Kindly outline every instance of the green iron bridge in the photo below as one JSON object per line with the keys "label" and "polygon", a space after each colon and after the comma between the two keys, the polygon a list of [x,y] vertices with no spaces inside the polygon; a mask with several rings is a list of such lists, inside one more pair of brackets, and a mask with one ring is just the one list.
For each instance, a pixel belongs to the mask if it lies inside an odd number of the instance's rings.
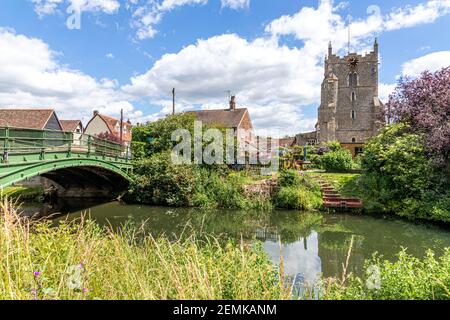
{"label": "green iron bridge", "polygon": [[0,127],[0,189],[37,176],[45,177],[51,181],[50,187],[55,188],[58,196],[75,197],[113,197],[128,186],[132,169],[130,149],[117,143],[99,139],[90,135],[58,131],[41,130],[7,127]]}

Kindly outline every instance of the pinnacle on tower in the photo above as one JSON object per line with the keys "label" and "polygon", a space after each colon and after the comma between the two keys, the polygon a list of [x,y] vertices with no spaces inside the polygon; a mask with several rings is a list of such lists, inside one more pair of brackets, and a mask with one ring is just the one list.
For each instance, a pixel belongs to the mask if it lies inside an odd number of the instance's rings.
{"label": "pinnacle on tower", "polygon": [[374,52],[377,53],[378,53],[378,43],[377,38],[375,38],[374,45]]}
{"label": "pinnacle on tower", "polygon": [[332,45],[331,41],[329,41],[328,50],[328,57],[331,57],[332,53]]}

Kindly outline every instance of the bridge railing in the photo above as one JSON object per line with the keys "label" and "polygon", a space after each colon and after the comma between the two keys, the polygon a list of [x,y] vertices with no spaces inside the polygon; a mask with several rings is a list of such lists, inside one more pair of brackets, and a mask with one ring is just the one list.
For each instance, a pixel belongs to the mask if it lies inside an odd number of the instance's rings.
{"label": "bridge railing", "polygon": [[101,139],[91,135],[67,132],[48,130],[39,130],[23,128],[7,127],[0,127],[0,161],[3,155],[3,163],[7,162],[9,155],[25,154],[53,152],[84,153],[88,155],[93,155],[113,157],[123,159],[131,159],[131,154],[129,146],[122,145],[118,143]]}

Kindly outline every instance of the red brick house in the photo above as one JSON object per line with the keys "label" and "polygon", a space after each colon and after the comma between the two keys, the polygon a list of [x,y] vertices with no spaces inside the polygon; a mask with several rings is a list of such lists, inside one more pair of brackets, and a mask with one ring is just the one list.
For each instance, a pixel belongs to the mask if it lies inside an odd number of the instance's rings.
{"label": "red brick house", "polygon": [[201,121],[206,124],[217,124],[227,128],[234,129],[235,135],[240,129],[245,134],[238,138],[238,143],[243,143],[251,148],[256,148],[256,139],[252,122],[247,108],[236,108],[235,96],[233,96],[230,101],[230,107],[227,109],[217,109],[193,111],[188,112],[195,114],[197,120]]}

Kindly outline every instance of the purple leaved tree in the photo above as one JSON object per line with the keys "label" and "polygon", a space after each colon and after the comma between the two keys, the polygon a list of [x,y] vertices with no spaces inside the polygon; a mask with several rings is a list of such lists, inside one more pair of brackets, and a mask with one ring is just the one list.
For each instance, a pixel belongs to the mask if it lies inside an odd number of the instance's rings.
{"label": "purple leaved tree", "polygon": [[404,121],[410,125],[410,130],[414,132],[423,134],[426,152],[439,168],[449,168],[450,154],[450,66],[433,73],[427,71],[422,73],[420,77],[415,79],[407,78],[401,78],[395,90],[390,96],[386,108],[389,118],[395,122]]}

